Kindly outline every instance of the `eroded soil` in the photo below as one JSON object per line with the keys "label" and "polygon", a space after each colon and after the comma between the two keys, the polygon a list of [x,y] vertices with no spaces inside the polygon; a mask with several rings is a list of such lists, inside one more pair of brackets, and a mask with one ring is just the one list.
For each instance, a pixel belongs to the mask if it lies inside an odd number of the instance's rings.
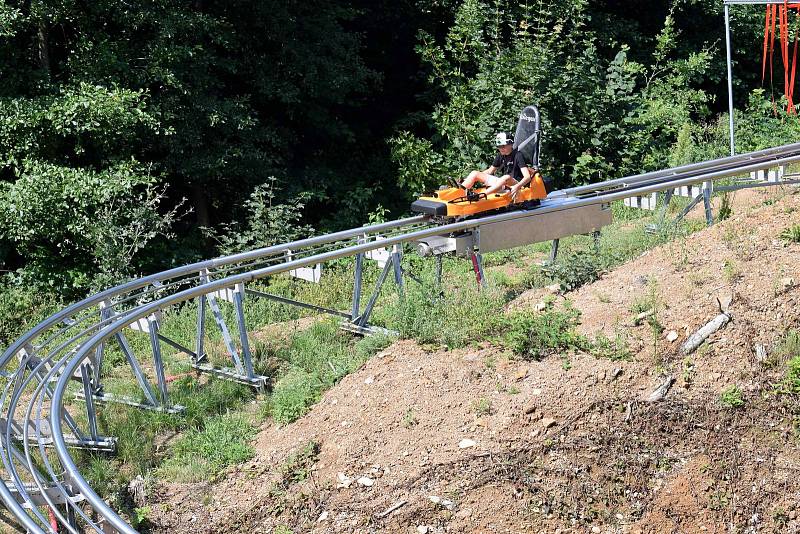
{"label": "eroded soil", "polygon": [[[265,424],[256,440],[257,457],[208,484],[162,483],[150,497],[152,532],[273,532],[280,524],[298,532],[800,532],[800,441],[792,422],[800,411],[797,399],[775,393],[786,367],[773,350],[786,330],[800,326],[800,244],[789,244],[778,237],[783,229],[799,222],[800,195],[753,195],[754,202],[737,208],[732,219],[678,242],[664,245],[566,296],[582,313],[581,331],[590,336],[623,337],[633,350],[630,361],[613,361],[584,354],[551,356],[540,362],[516,361],[489,343],[467,349],[429,351],[408,340],[397,342],[331,389],[307,416],[285,427]],[[690,356],[680,356],[678,348],[685,338],[719,313],[719,301],[729,301],[732,321]],[[634,327],[632,308],[645,298],[657,303],[655,317],[664,330],[658,333],[645,321]],[[734,383],[741,388],[745,405],[735,410],[720,403],[720,391]],[[670,374],[677,380],[664,399],[651,404],[644,400]],[[533,311],[543,292],[535,290],[521,296],[513,306]],[[759,343],[767,349],[768,359],[759,362],[754,347]]]}

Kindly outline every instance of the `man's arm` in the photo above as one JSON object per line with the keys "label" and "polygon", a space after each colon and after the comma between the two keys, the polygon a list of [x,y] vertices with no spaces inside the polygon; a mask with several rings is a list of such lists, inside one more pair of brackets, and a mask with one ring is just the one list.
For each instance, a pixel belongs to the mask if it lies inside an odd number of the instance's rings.
{"label": "man's arm", "polygon": [[493,164],[486,169],[482,171],[483,173],[491,175],[494,175],[497,169]]}
{"label": "man's arm", "polygon": [[511,188],[511,196],[513,202],[522,188],[522,187],[526,186],[531,182],[533,175],[529,167],[523,165],[520,169],[523,175],[522,181],[520,181]]}

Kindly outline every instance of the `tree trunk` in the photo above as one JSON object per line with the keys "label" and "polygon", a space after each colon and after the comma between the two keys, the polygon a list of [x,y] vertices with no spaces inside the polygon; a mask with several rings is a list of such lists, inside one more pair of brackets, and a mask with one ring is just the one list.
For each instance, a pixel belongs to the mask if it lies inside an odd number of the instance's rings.
{"label": "tree trunk", "polygon": [[45,21],[43,20],[39,20],[38,25],[37,37],[38,41],[38,57],[40,65],[43,71],[49,76],[50,72],[49,44],[48,42],[49,30]]}
{"label": "tree trunk", "polygon": [[203,227],[210,227],[210,221],[208,203],[204,190],[203,185],[199,183],[193,185],[192,190],[192,203],[195,210],[197,225]]}

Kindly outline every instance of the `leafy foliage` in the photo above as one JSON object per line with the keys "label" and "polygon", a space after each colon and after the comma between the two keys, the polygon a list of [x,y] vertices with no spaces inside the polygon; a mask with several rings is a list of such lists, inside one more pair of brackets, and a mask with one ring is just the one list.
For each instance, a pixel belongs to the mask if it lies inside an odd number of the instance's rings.
{"label": "leafy foliage", "polygon": [[[224,254],[265,247],[306,237],[314,231],[311,227],[301,223],[302,211],[307,195],[301,195],[284,203],[276,203],[277,189],[275,185],[276,178],[271,177],[267,182],[256,187],[250,197],[245,203],[247,218],[243,228],[236,224],[223,225],[222,233],[216,237],[220,243],[220,249]],[[214,230],[208,229],[213,237]]]}
{"label": "leafy foliage", "polygon": [[94,286],[107,285],[133,274],[133,258],[151,240],[160,234],[166,234],[177,215],[177,207],[165,213],[158,212],[164,195],[144,169],[130,162],[118,164],[102,171],[79,169],[40,162],[27,161],[21,176],[14,182],[0,183],[0,238],[12,244],[16,252],[25,258],[26,262],[17,272],[19,282],[61,293],[75,294]]}

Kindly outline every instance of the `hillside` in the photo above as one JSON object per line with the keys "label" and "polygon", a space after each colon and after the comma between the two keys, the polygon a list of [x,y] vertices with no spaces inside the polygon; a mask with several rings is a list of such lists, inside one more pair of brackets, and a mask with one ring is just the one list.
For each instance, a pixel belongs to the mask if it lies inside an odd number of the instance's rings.
{"label": "hillside", "polygon": [[[516,360],[487,341],[466,349],[445,350],[399,340],[328,391],[308,415],[285,427],[265,424],[257,438],[257,457],[209,483],[160,485],[151,501],[153,532],[575,532],[800,532],[800,441],[797,433],[800,401],[784,387],[788,360],[800,345],[787,331],[800,328],[800,244],[779,237],[786,228],[799,223],[800,194],[758,195],[745,207],[737,207],[728,221],[653,250],[573,292],[553,298],[544,290],[530,290],[510,305],[534,314],[545,305],[558,307],[567,299],[581,312],[580,332],[595,337],[604,333],[612,346],[629,346],[629,356],[612,351],[604,358],[578,351],[534,361]],[[730,300],[731,321],[688,357],[678,353],[682,341],[719,313],[719,303]],[[668,374],[677,380],[662,401],[645,401]],[[757,344],[766,348],[766,356],[755,353]]]}

